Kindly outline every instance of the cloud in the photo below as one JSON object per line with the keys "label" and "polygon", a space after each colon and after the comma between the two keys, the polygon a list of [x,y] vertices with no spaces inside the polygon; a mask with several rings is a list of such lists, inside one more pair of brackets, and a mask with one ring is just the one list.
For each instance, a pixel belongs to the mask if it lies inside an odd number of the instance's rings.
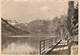
{"label": "cloud", "polygon": [[64,11],[64,9],[59,9],[59,12],[63,13]]}
{"label": "cloud", "polygon": [[48,12],[49,11],[49,7],[48,6],[44,6],[40,8],[41,12]]}
{"label": "cloud", "polygon": [[[63,15],[63,13],[67,13],[67,6],[68,8],[67,4],[68,6],[67,2],[33,2],[35,3],[29,2],[16,2],[10,1],[12,2],[6,2],[4,3],[6,4],[2,3],[2,13],[1,13],[3,18],[12,19],[14,19],[18,21],[19,22],[29,22],[33,20],[41,18],[39,19],[52,19],[56,16]],[[19,0],[17,0],[17,1],[18,1]],[[55,5],[55,6],[54,7],[54,5]],[[23,20],[22,21],[22,19],[23,19]]]}

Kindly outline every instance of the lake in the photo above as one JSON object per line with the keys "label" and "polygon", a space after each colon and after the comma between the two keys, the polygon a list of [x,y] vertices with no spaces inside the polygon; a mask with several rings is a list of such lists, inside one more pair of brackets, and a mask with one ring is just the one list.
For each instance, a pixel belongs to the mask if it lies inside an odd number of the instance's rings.
{"label": "lake", "polygon": [[[2,54],[39,54],[40,49],[39,51],[40,47],[40,40],[42,40],[50,38],[55,38],[55,36],[49,35],[17,35],[13,36],[9,36],[5,38],[3,38],[3,39],[2,43],[3,41],[2,48]],[[55,41],[55,40],[54,39],[54,41]]]}

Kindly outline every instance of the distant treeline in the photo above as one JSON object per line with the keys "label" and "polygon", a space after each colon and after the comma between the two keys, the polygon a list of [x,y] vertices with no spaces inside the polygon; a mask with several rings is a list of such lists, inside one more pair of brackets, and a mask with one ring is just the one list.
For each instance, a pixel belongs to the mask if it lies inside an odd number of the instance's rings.
{"label": "distant treeline", "polygon": [[52,19],[54,20],[35,20],[29,23],[28,22],[27,28],[28,32],[30,32],[32,34],[53,34],[61,36],[65,35],[64,36],[69,34],[68,30],[67,29],[68,25],[67,24],[67,15],[62,15],[60,18],[56,17]]}

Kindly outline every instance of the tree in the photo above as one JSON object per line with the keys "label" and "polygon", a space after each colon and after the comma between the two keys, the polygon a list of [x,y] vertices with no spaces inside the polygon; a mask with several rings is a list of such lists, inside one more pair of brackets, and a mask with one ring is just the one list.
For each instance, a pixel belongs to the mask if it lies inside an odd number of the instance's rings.
{"label": "tree", "polygon": [[74,1],[70,1],[69,3],[68,14],[68,20],[67,18],[68,22],[67,20],[68,28],[69,31],[71,36],[76,35],[78,35],[78,2],[75,8],[74,5]]}

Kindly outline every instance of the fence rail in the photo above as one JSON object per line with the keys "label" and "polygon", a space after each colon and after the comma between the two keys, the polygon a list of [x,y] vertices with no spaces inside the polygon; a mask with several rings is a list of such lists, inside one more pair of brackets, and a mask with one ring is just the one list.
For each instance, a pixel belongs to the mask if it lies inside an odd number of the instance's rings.
{"label": "fence rail", "polygon": [[52,48],[54,41],[56,45],[57,42],[57,38],[55,37],[56,38],[51,38],[43,40],[40,41],[40,54],[44,54],[48,51],[49,51],[50,48]]}
{"label": "fence rail", "polygon": [[63,40],[60,40],[56,43],[57,44],[53,46],[46,54],[48,54],[55,48],[56,48],[58,44],[61,44],[59,43]]}
{"label": "fence rail", "polygon": [[[49,54],[52,50],[55,49],[56,47],[61,46],[60,48],[63,47],[64,48],[64,44],[67,47],[68,50],[67,51],[68,54],[70,54],[70,45],[68,40],[64,40],[64,39],[61,40],[60,38],[59,39],[56,37],[55,38],[49,38],[49,39],[42,40],[40,41],[40,55],[42,55],[42,54]],[[54,44],[54,43],[56,43]],[[62,46],[61,45],[62,45]]]}

